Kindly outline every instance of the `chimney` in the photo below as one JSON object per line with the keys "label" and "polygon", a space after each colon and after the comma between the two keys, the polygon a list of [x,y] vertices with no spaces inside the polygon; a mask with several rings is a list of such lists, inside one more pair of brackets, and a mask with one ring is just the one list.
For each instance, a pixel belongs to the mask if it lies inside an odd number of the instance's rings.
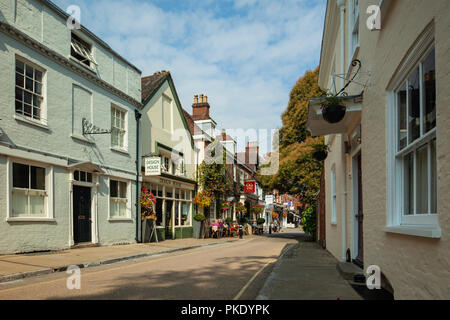
{"label": "chimney", "polygon": [[201,94],[200,97],[197,95],[194,96],[194,103],[192,106],[193,111],[192,113],[192,117],[194,121],[201,120],[209,120],[210,118],[209,112],[210,106],[207,100],[207,96]]}
{"label": "chimney", "polygon": [[258,142],[248,142],[246,148],[245,157],[245,161],[246,165],[254,165],[257,167],[259,164],[258,153],[259,155],[259,149]]}
{"label": "chimney", "polygon": [[222,129],[222,135],[223,141],[226,141],[227,140],[226,135],[226,130],[224,129]]}

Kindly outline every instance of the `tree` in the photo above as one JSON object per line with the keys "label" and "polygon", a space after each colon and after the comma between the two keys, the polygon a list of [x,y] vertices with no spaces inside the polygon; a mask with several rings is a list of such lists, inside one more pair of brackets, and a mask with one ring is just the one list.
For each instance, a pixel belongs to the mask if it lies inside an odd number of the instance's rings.
{"label": "tree", "polygon": [[[306,129],[309,99],[322,96],[325,92],[321,90],[318,84],[318,68],[313,71],[307,71],[304,76],[299,79],[290,94],[290,100],[287,108],[282,115],[283,126],[280,131],[279,155],[273,153],[271,157],[279,156],[279,168],[277,173],[271,176],[260,176],[259,180],[261,184],[266,191],[276,189],[283,193],[287,193],[300,196],[301,200],[306,203],[313,203],[316,194],[320,187],[320,183],[322,164],[313,159],[312,153],[318,145],[323,145],[323,138],[313,138]],[[268,161],[276,161],[272,159]]]}

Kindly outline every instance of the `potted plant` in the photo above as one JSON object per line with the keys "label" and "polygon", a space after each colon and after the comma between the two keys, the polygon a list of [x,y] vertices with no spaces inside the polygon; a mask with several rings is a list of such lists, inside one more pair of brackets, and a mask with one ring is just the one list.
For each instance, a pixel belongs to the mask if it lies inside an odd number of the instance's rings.
{"label": "potted plant", "polygon": [[325,121],[326,121],[332,124],[340,122],[344,117],[346,112],[346,107],[342,104],[343,100],[343,98],[342,97],[334,96],[327,96],[322,104],[322,115]]}
{"label": "potted plant", "polygon": [[327,145],[323,144],[318,145],[314,146],[314,150],[312,154],[312,156],[315,160],[319,161],[323,161],[327,158],[329,149]]}
{"label": "potted plant", "polygon": [[206,217],[202,214],[196,214],[193,218],[193,234],[194,238],[199,239],[202,237],[201,232],[203,229],[203,224],[206,219]]}
{"label": "potted plant", "polygon": [[143,242],[148,242],[152,241],[149,239],[153,225],[152,224],[156,223],[157,217],[155,212],[154,207],[157,201],[155,196],[147,189],[144,186],[141,190],[140,199],[139,199],[141,207],[141,219],[143,226]]}

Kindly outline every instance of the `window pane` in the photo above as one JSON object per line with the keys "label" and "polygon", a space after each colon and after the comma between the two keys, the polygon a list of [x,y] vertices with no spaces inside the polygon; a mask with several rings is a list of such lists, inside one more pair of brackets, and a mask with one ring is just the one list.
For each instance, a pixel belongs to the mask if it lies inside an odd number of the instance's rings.
{"label": "window pane", "polygon": [[432,51],[423,63],[423,69],[424,97],[425,121],[425,132],[428,132],[436,126],[436,90],[435,67],[435,50],[433,49]]}
{"label": "window pane", "polygon": [[407,124],[406,117],[407,109],[406,102],[407,104],[406,97],[406,85],[404,85],[401,90],[397,93],[398,98],[399,128],[399,150],[402,150],[407,144]]}
{"label": "window pane", "polygon": [[87,182],[90,182],[91,184],[92,180],[92,173],[87,173]]}
{"label": "window pane", "polygon": [[110,180],[110,196],[116,198],[118,197],[118,182],[114,180]]}
{"label": "window pane", "polygon": [[24,104],[24,109],[23,114],[30,117],[32,116],[31,112],[33,111],[31,111],[32,107],[30,105],[26,104]]}
{"label": "window pane", "polygon": [[126,199],[127,197],[126,192],[127,194],[127,183],[125,182],[119,182],[120,192],[120,198]]}
{"label": "window pane", "polygon": [[420,137],[420,99],[419,76],[419,71],[417,68],[408,80],[409,105],[409,115],[408,119],[409,125],[409,143],[414,141]]}
{"label": "window pane", "polygon": [[416,164],[417,172],[417,214],[424,214],[428,213],[428,145],[421,146],[416,152],[417,156]]}
{"label": "window pane", "polygon": [[414,161],[414,157],[413,153],[409,153],[411,154],[406,155],[404,159],[404,184],[403,188],[404,192],[404,214],[409,215],[414,214]]}
{"label": "window pane", "polygon": [[436,140],[431,141],[431,175],[430,179],[431,185],[431,212],[429,213],[437,213],[437,177],[436,146]]}
{"label": "window pane", "polygon": [[16,113],[18,113],[22,114],[23,112],[23,106],[22,102],[16,100],[15,103],[15,109]]}
{"label": "window pane", "polygon": [[126,202],[120,201],[119,204],[119,216],[124,217],[126,216]]}
{"label": "window pane", "polygon": [[21,215],[28,214],[29,210],[28,209],[28,198],[24,192],[19,191],[15,190],[13,194],[12,199],[13,205],[12,203],[13,216],[17,216]]}
{"label": "window pane", "polygon": [[82,171],[80,171],[80,181],[85,182],[86,182],[86,172]]}
{"label": "window pane", "polygon": [[45,169],[43,168],[31,166],[31,189],[38,190],[45,190]]}
{"label": "window pane", "polygon": [[74,174],[74,179],[75,181],[79,181],[79,171],[75,171]]}
{"label": "window pane", "polygon": [[182,202],[181,207],[181,215],[182,213],[181,220],[181,225],[188,225],[190,224],[189,213],[189,208],[190,204],[186,202]]}
{"label": "window pane", "polygon": [[16,60],[16,72],[21,73],[19,74],[24,74],[24,63],[20,61]]}
{"label": "window pane", "polygon": [[27,77],[26,76],[25,84],[25,88],[30,91],[33,91],[33,80]]}
{"label": "window pane", "polygon": [[18,86],[22,88],[24,87],[24,76],[20,74],[16,73],[16,86]]}
{"label": "window pane", "polygon": [[44,198],[45,197],[36,195],[37,196],[30,196],[30,214],[33,215],[39,215],[41,216],[45,214],[44,209]]}
{"label": "window pane", "polygon": [[13,163],[13,187],[16,188],[24,188],[28,189],[29,187],[29,167],[30,166],[16,163]]}
{"label": "window pane", "polygon": [[161,199],[157,199],[156,204],[156,213],[157,219],[156,224],[157,226],[161,226],[163,225],[162,220],[162,206],[163,200]]}
{"label": "window pane", "polygon": [[26,76],[30,78],[33,78],[34,71],[33,68],[27,65],[26,66]]}
{"label": "window pane", "polygon": [[32,94],[27,92],[24,92],[24,99],[25,103],[31,105],[32,101]]}
{"label": "window pane", "polygon": [[111,200],[110,203],[110,215],[111,217],[115,217],[119,216],[119,207],[118,202],[114,201],[116,200]]}
{"label": "window pane", "polygon": [[42,84],[38,83],[35,83],[35,93],[41,95],[42,95]]}
{"label": "window pane", "polygon": [[42,82],[42,72],[41,72],[37,70],[35,70],[35,80],[39,82]]}
{"label": "window pane", "polygon": [[175,225],[178,226],[180,225],[180,222],[179,217],[180,219],[179,208],[180,202],[178,201],[176,201],[175,204]]}
{"label": "window pane", "polygon": [[175,199],[180,199],[180,191],[181,190],[177,189],[175,191]]}

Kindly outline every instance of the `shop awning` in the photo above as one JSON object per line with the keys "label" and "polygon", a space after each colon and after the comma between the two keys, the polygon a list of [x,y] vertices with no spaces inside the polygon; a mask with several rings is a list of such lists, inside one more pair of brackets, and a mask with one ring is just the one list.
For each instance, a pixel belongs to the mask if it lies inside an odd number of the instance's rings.
{"label": "shop awning", "polygon": [[325,101],[325,98],[313,98],[309,100],[309,105],[307,127],[313,137],[323,136],[333,134],[346,133],[349,126],[359,119],[362,108],[362,100],[363,94],[358,95],[342,97],[344,101],[343,103],[346,107],[346,114],[341,122],[333,124],[329,123],[323,119],[321,107],[323,102]]}

